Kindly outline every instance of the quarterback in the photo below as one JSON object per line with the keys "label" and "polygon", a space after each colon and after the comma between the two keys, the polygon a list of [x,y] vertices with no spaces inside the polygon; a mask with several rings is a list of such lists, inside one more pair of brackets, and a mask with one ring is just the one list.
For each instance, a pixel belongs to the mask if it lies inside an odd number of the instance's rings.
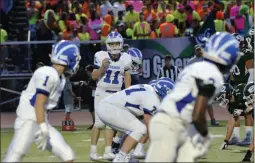
{"label": "quarterback", "polygon": [[100,108],[98,106],[101,100],[114,93],[120,91],[124,80],[125,88],[129,87],[131,83],[131,79],[130,72],[132,61],[131,57],[126,53],[122,53],[123,47],[123,37],[117,32],[111,32],[106,39],[106,43],[107,51],[100,51],[95,54],[94,63],[95,68],[92,73],[92,79],[97,81],[97,87],[95,93],[95,99],[94,103],[95,109],[95,123],[92,130],[91,141],[90,159],[94,160],[98,160],[102,159],[109,160],[114,159],[115,155],[112,152],[112,146],[113,132],[111,128],[106,127],[105,134],[105,152],[102,158],[97,152],[97,144],[100,132],[100,130],[105,128],[105,124],[99,119],[97,113]]}
{"label": "quarterback", "polygon": [[226,32],[218,32],[209,38],[203,51],[204,61],[195,63],[188,66],[180,73],[174,89],[163,101],[159,109],[159,112],[150,120],[149,131],[151,141],[148,152],[146,156],[146,162],[195,162],[200,157],[207,153],[210,143],[210,138],[207,127],[207,123],[205,114],[207,105],[211,104],[223,85],[223,72],[227,72],[238,60],[240,56],[239,51],[239,45],[237,40],[230,34]]}
{"label": "quarterback", "polygon": [[[99,105],[98,114],[99,118],[107,125],[118,131],[128,134],[128,135],[124,141],[122,146],[119,152],[114,159],[113,162],[128,162],[130,159],[130,152],[136,145],[139,141],[147,132],[147,127],[151,116],[155,114],[159,105],[161,100],[174,88],[174,83],[170,80],[163,79],[159,80],[154,88],[150,85],[142,84],[132,86],[124,90],[114,94],[102,100]],[[144,116],[145,125],[137,117],[140,116]]]}
{"label": "quarterback", "polygon": [[29,151],[33,142],[36,142],[39,149],[43,151],[47,149],[60,159],[61,161],[72,162],[75,158],[74,152],[65,141],[60,133],[48,123],[46,111],[54,108],[57,104],[65,85],[65,77],[62,73],[67,72],[71,74],[76,73],[79,67],[80,55],[78,47],[70,41],[63,40],[54,45],[51,56],[52,67],[44,66],[37,69],[34,73],[26,89],[22,92],[19,104],[16,112],[17,116],[14,127],[15,132],[10,146],[3,162],[21,162],[23,158]]}

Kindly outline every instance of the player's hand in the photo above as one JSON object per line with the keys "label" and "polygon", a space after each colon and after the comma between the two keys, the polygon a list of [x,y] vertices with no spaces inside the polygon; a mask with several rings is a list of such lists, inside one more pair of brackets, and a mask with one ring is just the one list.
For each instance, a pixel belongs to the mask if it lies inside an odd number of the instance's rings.
{"label": "player's hand", "polygon": [[235,109],[233,113],[233,116],[236,117],[240,116],[243,112],[243,110],[239,109]]}
{"label": "player's hand", "polygon": [[38,132],[36,132],[35,137],[35,142],[37,146],[37,148],[38,148],[43,151],[46,149],[47,143],[49,139],[49,134],[48,127],[46,123],[41,123],[39,126],[40,128]]}
{"label": "player's hand", "polygon": [[189,141],[193,144],[194,151],[196,154],[197,158],[204,156],[207,152],[211,143],[211,139],[212,139],[210,135],[209,134],[205,137],[200,134],[197,130],[193,124],[189,126],[188,131],[188,137]]}
{"label": "player's hand", "polygon": [[228,142],[229,141],[225,140],[224,141],[220,147],[219,149],[222,150],[224,150],[228,148]]}
{"label": "player's hand", "polygon": [[105,58],[102,62],[102,66],[104,69],[108,68],[108,67],[110,64],[110,59],[109,58]]}

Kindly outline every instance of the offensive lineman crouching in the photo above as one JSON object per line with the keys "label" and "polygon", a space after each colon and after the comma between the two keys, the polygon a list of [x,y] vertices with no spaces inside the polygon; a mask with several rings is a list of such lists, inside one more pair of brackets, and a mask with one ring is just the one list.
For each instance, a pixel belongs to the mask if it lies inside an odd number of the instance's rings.
{"label": "offensive lineman crouching", "polygon": [[[169,79],[163,79],[159,80],[154,88],[151,86],[146,84],[142,85],[135,85],[128,88],[120,92],[114,94],[104,99],[100,102],[98,112],[97,112],[99,117],[102,122],[116,130],[128,134],[119,152],[114,159],[113,162],[128,162],[130,159],[130,152],[136,145],[143,136],[147,133],[147,129],[149,121],[152,115],[154,115],[156,112],[161,100],[173,89],[174,85],[173,81]],[[146,126],[136,117],[144,115],[144,119]]]}

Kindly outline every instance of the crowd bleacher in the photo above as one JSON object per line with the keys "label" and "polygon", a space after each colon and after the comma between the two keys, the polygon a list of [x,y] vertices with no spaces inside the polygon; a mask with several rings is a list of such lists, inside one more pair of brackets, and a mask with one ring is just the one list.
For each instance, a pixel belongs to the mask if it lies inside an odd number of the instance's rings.
{"label": "crowd bleacher", "polygon": [[215,21],[216,31],[226,31],[236,33],[245,34],[252,25],[254,18],[253,0],[142,0],[75,0],[2,0],[1,10],[2,16],[1,42],[17,40],[27,40],[27,30],[31,30],[31,40],[38,40],[36,33],[37,28],[40,28],[42,21],[50,31],[54,31],[54,35],[49,36],[49,40],[59,37],[65,39],[83,41],[105,39],[108,33],[113,30],[116,30],[122,34],[124,38],[131,39],[149,39],[173,37],[180,37],[184,36],[195,35],[198,30],[211,11]]}

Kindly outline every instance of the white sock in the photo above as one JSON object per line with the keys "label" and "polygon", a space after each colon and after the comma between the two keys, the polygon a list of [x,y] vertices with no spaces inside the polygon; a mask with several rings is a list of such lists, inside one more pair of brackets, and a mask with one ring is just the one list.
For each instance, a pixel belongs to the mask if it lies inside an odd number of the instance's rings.
{"label": "white sock", "polygon": [[119,153],[120,154],[124,156],[126,156],[128,154],[120,150]]}
{"label": "white sock", "polygon": [[246,136],[249,132],[251,137],[252,133],[253,127],[251,126],[245,126],[245,130]]}
{"label": "white sock", "polygon": [[118,136],[115,136],[113,139],[114,144],[115,143],[119,143],[120,139]]}
{"label": "white sock", "polygon": [[137,148],[141,149],[144,148],[144,144],[140,143],[138,143],[137,146]]}
{"label": "white sock", "polygon": [[93,153],[97,153],[97,146],[95,145],[91,145],[91,147],[90,152]]}
{"label": "white sock", "polygon": [[232,138],[233,137],[240,138],[240,127],[234,127],[233,132]]}
{"label": "white sock", "polygon": [[111,146],[106,146],[105,149],[105,153],[111,153],[111,148],[112,150]]}

